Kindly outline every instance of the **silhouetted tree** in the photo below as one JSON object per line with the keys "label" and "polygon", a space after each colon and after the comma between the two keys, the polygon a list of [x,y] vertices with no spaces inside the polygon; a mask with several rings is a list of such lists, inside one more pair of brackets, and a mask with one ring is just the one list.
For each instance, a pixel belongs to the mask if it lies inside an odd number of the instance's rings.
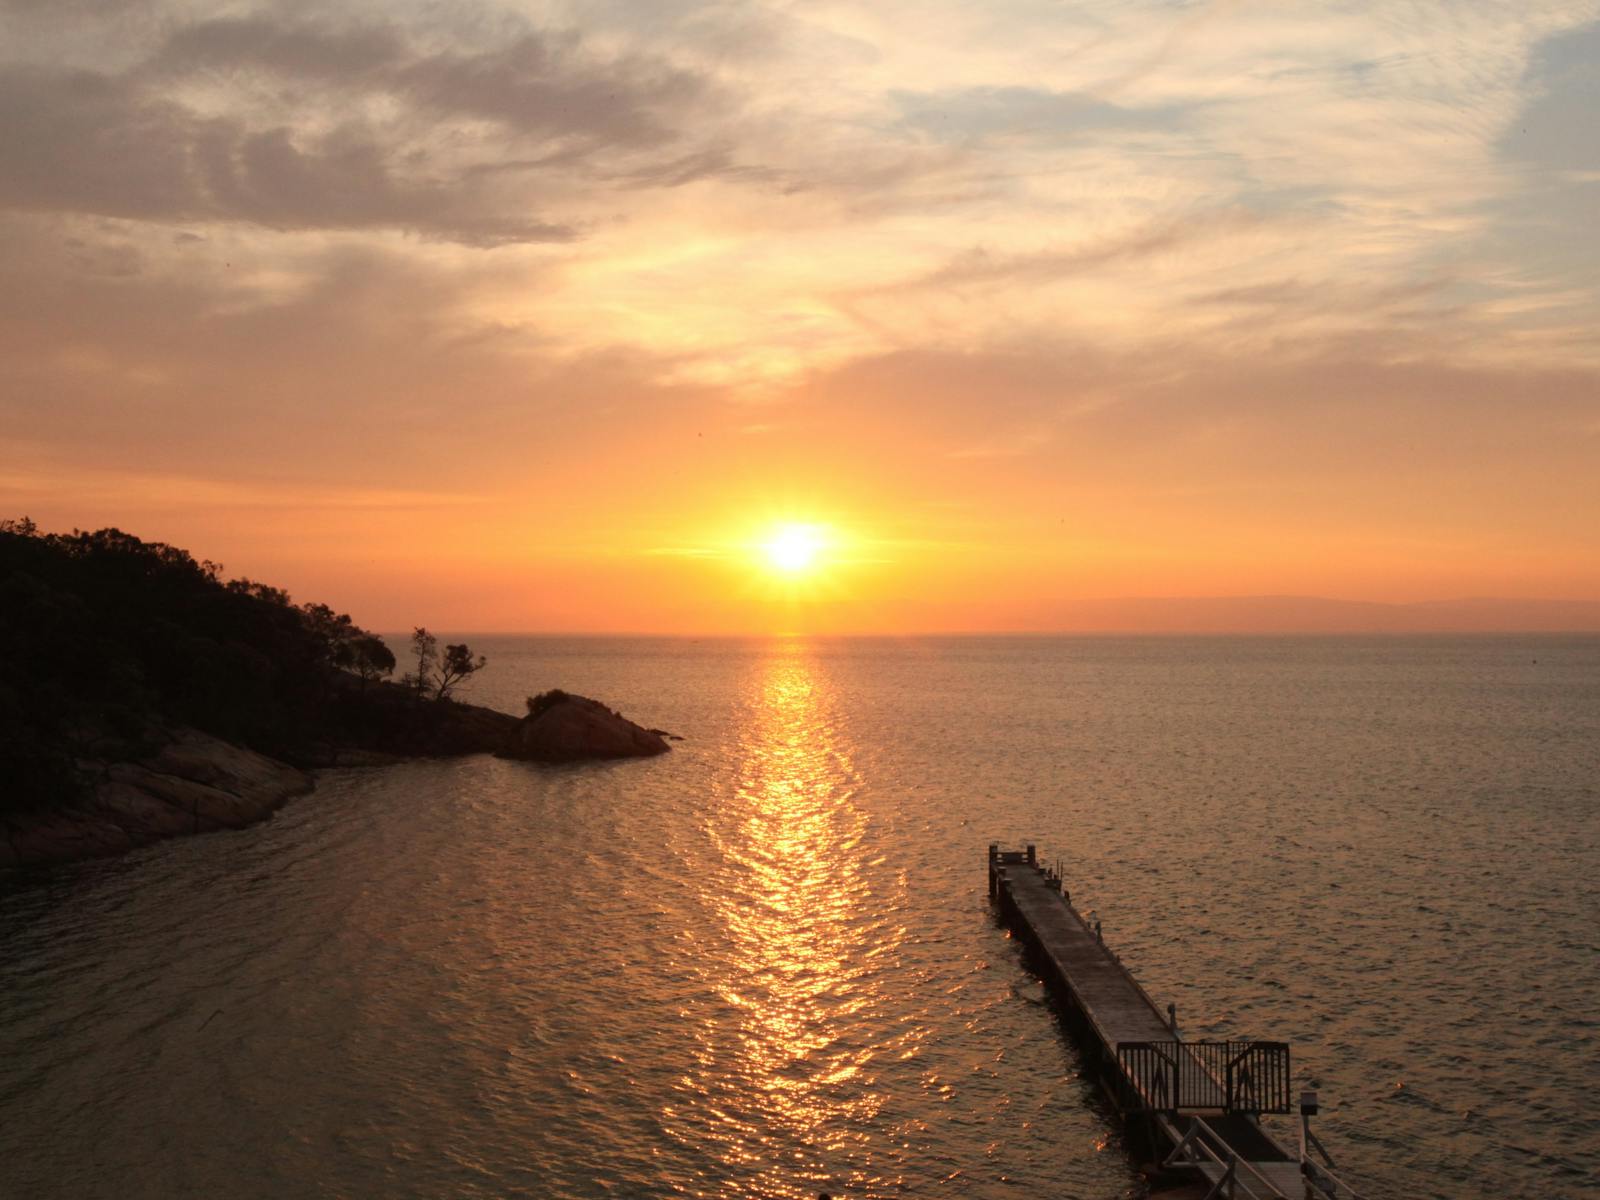
{"label": "silhouetted tree", "polygon": [[364,633],[349,644],[352,658],[351,666],[366,683],[383,676],[391,674],[397,665],[395,656],[379,636]]}
{"label": "silhouetted tree", "polygon": [[554,688],[534,696],[526,697],[527,710],[530,717],[538,717],[559,703],[569,698],[569,694],[560,688]]}
{"label": "silhouetted tree", "polygon": [[468,645],[464,644],[447,645],[444,655],[440,660],[436,682],[436,699],[444,700],[456,685],[485,666],[488,659],[483,655],[473,656]]}
{"label": "silhouetted tree", "polygon": [[225,586],[230,593],[246,596],[271,604],[287,607],[292,603],[288,591],[245,578],[240,578],[228,582]]}
{"label": "silhouetted tree", "polygon": [[428,632],[425,627],[415,627],[411,640],[412,650],[416,657],[416,670],[405,675],[402,679],[403,684],[414,689],[420,697],[431,684],[434,668],[437,661],[437,638]]}
{"label": "silhouetted tree", "polygon": [[355,626],[349,614],[337,614],[328,604],[308,603],[300,606],[300,611],[309,630],[321,646],[326,660],[331,666],[350,670],[354,664],[353,641],[366,633]]}

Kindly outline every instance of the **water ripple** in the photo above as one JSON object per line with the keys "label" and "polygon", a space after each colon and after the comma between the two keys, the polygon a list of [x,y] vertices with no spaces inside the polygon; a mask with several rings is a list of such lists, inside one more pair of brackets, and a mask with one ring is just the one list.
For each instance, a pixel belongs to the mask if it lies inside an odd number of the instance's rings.
{"label": "water ripple", "polygon": [[258,828],[153,846],[117,860],[0,881],[0,1194],[24,1196],[815,1197],[1142,1195],[1142,1187],[1040,989],[989,912],[981,876],[984,844],[1035,838],[1155,997],[1175,1001],[1186,1033],[1290,1039],[1300,1082],[1323,1091],[1322,1136],[1379,1195],[1589,1195],[1600,1171],[1600,1127],[1588,1102],[1599,1021],[1600,858],[1600,643],[1592,639],[976,640],[867,642],[504,641],[491,645],[480,694],[504,707],[555,683],[600,696],[690,738],[653,763],[545,768],[484,758],[327,773],[317,792]]}

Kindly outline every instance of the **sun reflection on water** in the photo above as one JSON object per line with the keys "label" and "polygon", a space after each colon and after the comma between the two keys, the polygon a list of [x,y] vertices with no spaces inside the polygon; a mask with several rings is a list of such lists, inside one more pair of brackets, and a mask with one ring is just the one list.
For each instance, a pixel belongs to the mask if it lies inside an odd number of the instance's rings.
{"label": "sun reflection on water", "polygon": [[897,936],[875,919],[864,839],[868,820],[856,803],[858,784],[849,745],[835,720],[825,673],[803,642],[780,642],[752,681],[734,791],[708,816],[708,830],[721,862],[704,895],[708,913],[725,931],[726,949],[708,982],[726,1007],[703,1020],[698,1046],[699,1078],[685,1081],[709,1110],[694,1121],[687,1113],[667,1113],[669,1127],[686,1118],[738,1178],[725,1180],[724,1195],[799,1196],[861,1182],[861,1164],[852,1153],[864,1142],[863,1128],[884,1104],[871,1068],[875,1055],[899,1049],[861,1035],[876,1002],[873,957],[892,950]]}

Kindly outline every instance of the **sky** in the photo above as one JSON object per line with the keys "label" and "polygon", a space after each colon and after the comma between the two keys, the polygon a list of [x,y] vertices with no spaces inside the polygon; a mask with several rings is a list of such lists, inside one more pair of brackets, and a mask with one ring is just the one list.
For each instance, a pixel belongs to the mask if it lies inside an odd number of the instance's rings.
{"label": "sky", "polygon": [[[1118,627],[1119,599],[1315,596],[1392,605],[1488,596],[1600,602],[1600,2],[1203,3],[1009,0],[187,3],[176,0],[0,0],[0,511],[54,529],[114,525],[347,611],[368,628],[686,633],[1003,631]],[[797,529],[810,548],[798,567],[767,550]]]}

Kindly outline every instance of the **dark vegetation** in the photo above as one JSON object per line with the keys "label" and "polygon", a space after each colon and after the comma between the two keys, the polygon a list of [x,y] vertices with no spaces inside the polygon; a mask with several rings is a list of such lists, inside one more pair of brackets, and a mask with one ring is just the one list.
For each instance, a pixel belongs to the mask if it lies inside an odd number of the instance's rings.
{"label": "dark vegetation", "polygon": [[487,661],[481,654],[475,658],[466,643],[447,645],[443,654],[439,654],[437,638],[422,627],[415,627],[411,642],[417,665],[417,670],[404,676],[402,683],[424,697],[430,693],[435,700],[445,700],[459,683],[485,666]]}
{"label": "dark vegetation", "polygon": [[301,766],[329,761],[332,749],[349,747],[399,754],[453,754],[493,748],[515,718],[451,701],[451,691],[486,662],[462,644],[438,652],[435,638],[419,628],[412,639],[418,667],[402,685],[383,682],[398,664],[384,641],[323,604],[295,605],[285,591],[247,579],[223,580],[221,566],[169,545],[145,542],[118,529],[46,535],[26,519],[0,522],[0,812],[70,805],[84,794],[91,764],[138,758],[158,746],[172,727],[186,725]]}
{"label": "dark vegetation", "polygon": [[526,698],[527,713],[531,717],[536,718],[558,704],[571,698],[569,694],[561,689],[556,688]]}

